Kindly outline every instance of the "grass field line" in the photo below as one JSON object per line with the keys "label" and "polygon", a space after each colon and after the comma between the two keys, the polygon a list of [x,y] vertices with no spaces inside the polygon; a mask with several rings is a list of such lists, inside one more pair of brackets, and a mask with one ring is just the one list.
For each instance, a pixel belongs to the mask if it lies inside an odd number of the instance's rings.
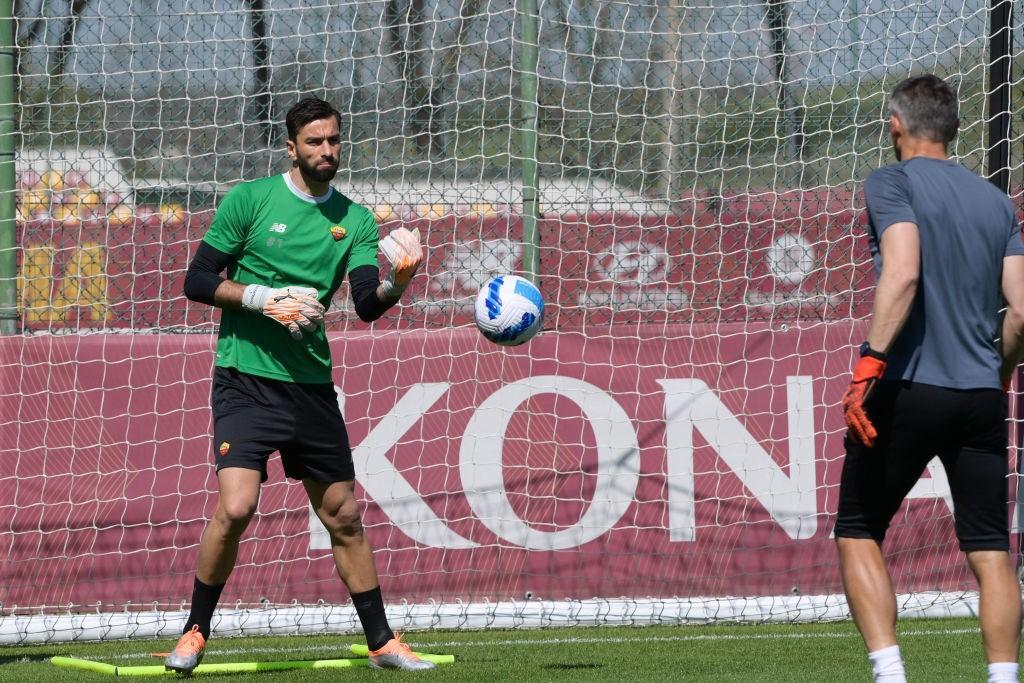
{"label": "grass field line", "polygon": [[[545,645],[580,644],[607,644],[673,642],[769,640],[783,640],[823,638],[860,638],[856,631],[821,631],[823,632],[735,634],[703,634],[668,636],[537,638],[515,638],[487,641],[433,641],[408,639],[408,643],[428,648],[456,648],[493,646],[506,647],[523,647]],[[329,652],[339,656],[347,656],[347,643],[336,645],[324,645],[236,648],[212,648],[207,651],[207,655],[230,656],[261,654],[317,653]],[[978,628],[960,628],[956,629],[917,629],[898,632],[899,637],[918,637],[960,635],[978,633]],[[102,661],[150,659],[147,655],[138,652],[101,657]]]}

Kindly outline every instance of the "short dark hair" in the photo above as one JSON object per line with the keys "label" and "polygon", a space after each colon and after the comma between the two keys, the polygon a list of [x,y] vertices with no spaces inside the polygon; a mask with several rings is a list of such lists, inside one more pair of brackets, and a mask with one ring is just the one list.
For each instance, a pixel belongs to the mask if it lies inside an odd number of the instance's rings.
{"label": "short dark hair", "polygon": [[314,121],[334,117],[340,129],[342,124],[341,113],[326,101],[316,97],[308,97],[299,101],[288,110],[285,120],[289,140],[296,141],[298,133],[303,127]]}
{"label": "short dark hair", "polygon": [[954,140],[959,129],[958,102],[956,95],[947,83],[937,76],[929,74],[906,79],[895,87],[890,98],[889,110],[900,119],[908,135],[946,144]]}

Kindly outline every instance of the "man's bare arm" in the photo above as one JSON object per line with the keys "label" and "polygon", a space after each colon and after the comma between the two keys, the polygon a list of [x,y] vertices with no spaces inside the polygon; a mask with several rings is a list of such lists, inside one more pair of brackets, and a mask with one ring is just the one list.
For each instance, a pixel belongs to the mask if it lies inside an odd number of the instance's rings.
{"label": "man's bare arm", "polygon": [[1007,307],[1002,326],[1001,339],[1001,351],[1003,359],[1000,375],[1005,387],[1008,383],[1014,370],[1024,358],[1024,256],[1017,256],[1004,257],[1001,287]]}
{"label": "man's bare arm", "polygon": [[915,297],[920,276],[920,243],[917,225],[909,222],[901,222],[888,227],[883,233],[880,242],[882,258],[882,271],[876,288],[870,327],[867,339],[870,347],[876,351],[887,353],[908,318]]}

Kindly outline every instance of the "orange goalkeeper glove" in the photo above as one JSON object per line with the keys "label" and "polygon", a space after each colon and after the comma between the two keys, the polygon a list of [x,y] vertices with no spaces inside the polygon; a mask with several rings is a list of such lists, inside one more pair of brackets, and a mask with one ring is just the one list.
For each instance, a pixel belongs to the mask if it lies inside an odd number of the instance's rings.
{"label": "orange goalkeeper glove", "polygon": [[878,434],[864,408],[864,404],[875,384],[883,375],[887,365],[883,355],[865,348],[862,356],[855,365],[851,382],[842,399],[842,404],[846,423],[857,440],[869,447],[873,447]]}
{"label": "orange goalkeeper glove", "polygon": [[242,302],[243,309],[261,313],[275,320],[287,328],[292,337],[297,340],[301,339],[304,333],[312,333],[324,324],[325,309],[317,299],[317,290],[307,287],[293,286],[277,289],[255,284],[247,286],[243,293]]}
{"label": "orange goalkeeper glove", "polygon": [[386,279],[382,281],[378,290],[379,297],[382,301],[397,300],[405,290],[423,260],[423,254],[418,229],[409,230],[401,227],[393,230],[379,242],[379,247],[391,265],[391,269]]}

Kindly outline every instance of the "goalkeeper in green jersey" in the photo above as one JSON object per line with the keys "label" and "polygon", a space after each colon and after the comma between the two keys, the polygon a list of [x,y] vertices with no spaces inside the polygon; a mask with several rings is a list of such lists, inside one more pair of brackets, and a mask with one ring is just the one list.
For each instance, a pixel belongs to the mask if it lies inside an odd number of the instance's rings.
{"label": "goalkeeper in green jersey", "polygon": [[[373,214],[329,185],[338,170],[341,139],[339,112],[322,99],[306,98],[294,105],[286,114],[287,152],[293,165],[288,172],[236,186],[225,196],[189,267],[184,288],[187,298],[222,308],[211,396],[214,430],[213,446],[219,488],[218,505],[201,538],[190,613],[183,634],[164,666],[187,675],[199,664],[211,629],[212,614],[235,562],[240,539],[256,509],[270,454],[279,451],[286,476],[301,480],[314,510],[329,532],[337,572],[349,591],[366,636],[373,668],[430,669],[435,665],[416,656],[389,628],[370,545],[364,533],[354,492],[354,468],[349,441],[332,382],[330,352],[323,325],[325,309],[347,273],[356,312],[363,321],[374,321],[398,301],[423,259],[418,233],[400,227],[381,240]],[[385,281],[379,280],[378,249],[382,250],[391,266]]]}

